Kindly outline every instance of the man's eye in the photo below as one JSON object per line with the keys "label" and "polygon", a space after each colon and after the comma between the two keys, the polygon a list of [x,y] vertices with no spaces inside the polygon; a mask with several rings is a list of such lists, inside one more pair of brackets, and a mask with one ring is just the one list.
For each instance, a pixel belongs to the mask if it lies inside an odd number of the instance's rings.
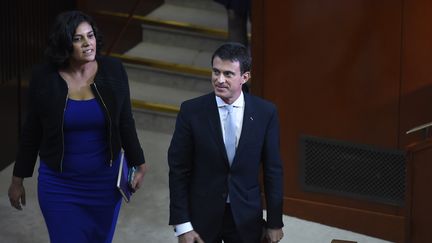
{"label": "man's eye", "polygon": [[79,37],[74,37],[73,40],[75,42],[79,41],[81,38]]}
{"label": "man's eye", "polygon": [[90,33],[92,34],[88,34],[88,38],[90,38],[90,39],[94,37],[95,36],[94,33]]}

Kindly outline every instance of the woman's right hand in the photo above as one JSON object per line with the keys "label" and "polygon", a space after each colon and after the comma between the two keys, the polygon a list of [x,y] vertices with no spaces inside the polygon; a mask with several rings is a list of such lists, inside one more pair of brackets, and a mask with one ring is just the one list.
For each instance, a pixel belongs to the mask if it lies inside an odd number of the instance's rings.
{"label": "woman's right hand", "polygon": [[8,191],[9,201],[10,199],[11,206],[19,210],[22,210],[22,206],[25,206],[26,202],[25,195],[25,190],[23,184],[23,180],[25,179],[18,177],[14,176],[13,175],[11,184]]}

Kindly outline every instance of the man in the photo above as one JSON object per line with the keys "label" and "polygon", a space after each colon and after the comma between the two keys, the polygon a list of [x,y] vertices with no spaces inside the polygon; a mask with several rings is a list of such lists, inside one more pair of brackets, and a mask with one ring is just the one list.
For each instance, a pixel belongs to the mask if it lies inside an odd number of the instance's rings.
{"label": "man", "polygon": [[[274,105],[257,97],[242,92],[242,87],[250,78],[251,59],[246,47],[237,43],[227,43],[217,49],[212,58],[212,84],[215,92],[184,102],[181,106],[177,119],[175,131],[168,151],[170,198],[170,217],[169,224],[174,226],[180,243],[204,242],[209,243],[248,243],[260,243],[263,226],[261,198],[259,183],[260,166],[263,166],[264,185],[267,210],[267,231],[266,236],[270,242],[277,242],[283,237],[282,226],[282,165],[279,150],[279,128],[277,111]],[[232,105],[232,112],[227,106]]]}

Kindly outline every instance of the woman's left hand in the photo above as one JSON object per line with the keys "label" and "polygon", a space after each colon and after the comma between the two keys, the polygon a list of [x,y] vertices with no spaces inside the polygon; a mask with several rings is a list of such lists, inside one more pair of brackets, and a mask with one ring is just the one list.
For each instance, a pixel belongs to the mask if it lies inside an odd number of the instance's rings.
{"label": "woman's left hand", "polygon": [[147,164],[148,163],[144,163],[137,167],[137,169],[134,175],[134,177],[132,183],[132,187],[135,191],[139,189],[140,188],[145,175],[148,169]]}

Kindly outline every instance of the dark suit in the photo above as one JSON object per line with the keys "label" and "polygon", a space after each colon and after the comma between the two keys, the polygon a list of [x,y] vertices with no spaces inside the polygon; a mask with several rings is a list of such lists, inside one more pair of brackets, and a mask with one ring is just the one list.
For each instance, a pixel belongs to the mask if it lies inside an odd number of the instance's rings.
{"label": "dark suit", "polygon": [[234,220],[242,238],[245,243],[259,242],[262,228],[262,209],[259,176],[260,166],[262,162],[268,214],[267,219],[269,228],[279,228],[283,227],[282,218],[282,187],[283,183],[282,166],[279,150],[279,128],[277,110],[273,104],[257,97],[244,94],[245,102],[244,115],[241,135],[231,168],[225,150],[218,109],[214,92],[206,95],[184,102],[177,117],[176,127],[168,153],[170,196],[170,226],[190,221],[196,231],[206,243],[212,242],[217,236],[221,228],[228,191]]}

